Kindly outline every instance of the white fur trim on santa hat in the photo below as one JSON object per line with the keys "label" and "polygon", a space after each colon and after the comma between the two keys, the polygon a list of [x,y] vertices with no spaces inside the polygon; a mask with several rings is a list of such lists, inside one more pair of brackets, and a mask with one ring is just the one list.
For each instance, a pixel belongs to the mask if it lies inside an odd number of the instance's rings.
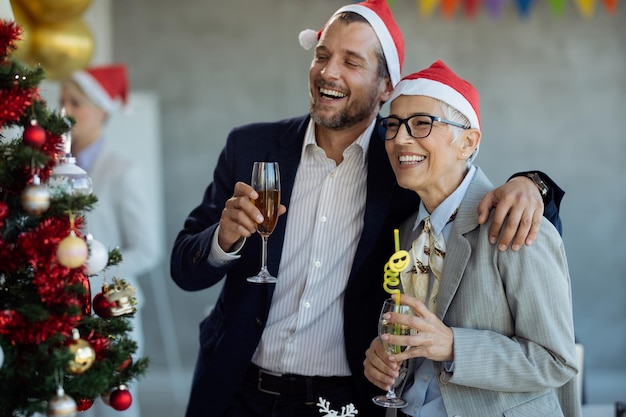
{"label": "white fur trim on santa hat", "polygon": [[400,64],[398,53],[393,39],[386,25],[376,12],[369,8],[358,4],[351,4],[341,8],[332,16],[348,11],[356,13],[364,17],[370,24],[374,30],[380,42],[386,59],[387,65],[393,87],[396,86],[401,79]]}
{"label": "white fur trim on santa hat", "polygon": [[312,29],[306,29],[301,31],[299,35],[299,42],[302,47],[307,50],[315,46],[318,40],[318,32]]}
{"label": "white fur trim on santa hat", "polygon": [[417,79],[405,79],[401,81],[395,89],[388,101],[389,103],[401,95],[418,95],[430,97],[443,101],[456,109],[468,118],[472,128],[480,129],[480,125],[478,115],[468,100],[461,94],[453,88],[440,82],[424,78]]}
{"label": "white fur trim on santa hat", "polygon": [[83,91],[96,105],[109,114],[116,110],[116,104],[114,100],[112,100],[108,93],[94,77],[85,71],[78,71],[72,74],[71,79],[79,85]]}

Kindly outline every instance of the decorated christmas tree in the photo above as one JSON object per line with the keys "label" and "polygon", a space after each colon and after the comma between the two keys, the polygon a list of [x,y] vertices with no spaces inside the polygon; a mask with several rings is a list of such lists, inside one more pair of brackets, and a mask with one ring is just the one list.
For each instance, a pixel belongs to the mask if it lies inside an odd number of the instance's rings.
{"label": "decorated christmas tree", "polygon": [[[136,314],[134,288],[121,279],[111,277],[110,281],[98,277],[123,260],[119,249],[108,251],[104,245],[88,235],[84,214],[94,208],[98,198],[91,191],[91,181],[86,172],[76,165],[70,153],[72,118],[60,112],[51,111],[38,93],[39,84],[46,76],[42,67],[31,68],[10,58],[22,30],[15,22],[0,20],[0,416],[31,416],[38,412],[50,416],[70,416],[87,409],[99,398],[115,409],[124,410],[130,406],[132,397],[126,386],[146,372],[148,358],[133,358],[138,344],[128,336],[132,328],[129,320]],[[92,300],[92,288],[98,292]]]}

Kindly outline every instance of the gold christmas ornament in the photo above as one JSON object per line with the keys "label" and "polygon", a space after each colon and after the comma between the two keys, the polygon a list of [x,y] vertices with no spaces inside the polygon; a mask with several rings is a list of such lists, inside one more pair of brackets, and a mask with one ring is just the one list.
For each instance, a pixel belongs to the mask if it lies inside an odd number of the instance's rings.
{"label": "gold christmas ornament", "polygon": [[70,20],[79,17],[87,10],[91,3],[91,0],[20,0],[18,1],[14,0],[13,3],[18,3],[24,7],[36,22],[56,22]]}
{"label": "gold christmas ornament", "polygon": [[125,314],[134,313],[136,301],[134,297],[136,289],[125,281],[124,279],[113,278],[113,283],[103,287],[103,294],[110,304],[110,308],[112,316],[119,316]]}
{"label": "gold christmas ornament", "polygon": [[69,235],[60,242],[56,253],[58,261],[60,264],[69,268],[76,268],[82,266],[88,258],[88,246],[84,240],[76,236],[76,235],[73,229]]}
{"label": "gold christmas ornament", "polygon": [[96,358],[95,352],[88,342],[81,338],[77,329],[73,329],[73,342],[69,345],[68,350],[75,356],[69,361],[68,365],[69,371],[75,374],[81,374],[88,370],[92,365]]}
{"label": "gold christmas ornament", "polygon": [[51,23],[41,23],[34,27],[31,33],[32,37],[31,52],[29,60],[42,65],[46,72],[47,78],[58,80],[70,75],[72,72],[87,67],[93,57],[94,47],[94,38],[90,29],[79,17],[73,20]]}

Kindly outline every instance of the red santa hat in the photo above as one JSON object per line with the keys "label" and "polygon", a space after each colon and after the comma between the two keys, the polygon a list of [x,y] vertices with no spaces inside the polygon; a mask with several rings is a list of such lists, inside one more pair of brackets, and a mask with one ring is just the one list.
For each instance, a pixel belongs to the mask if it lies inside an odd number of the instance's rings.
{"label": "red santa hat", "polygon": [[94,67],[75,72],[69,78],[78,84],[89,99],[106,112],[110,114],[117,109],[120,101],[126,107],[128,99],[128,82],[126,66],[117,64],[113,65]]}
{"label": "red santa hat", "polygon": [[[330,20],[335,16],[343,12],[353,12],[359,14],[367,20],[374,30],[381,44],[386,61],[392,84],[395,86],[400,80],[401,76],[404,57],[404,41],[401,31],[396,22],[387,3],[387,0],[367,0],[362,2],[345,6],[336,11],[332,16]],[[309,49],[317,43],[325,29],[326,24],[322,29],[318,31],[307,29],[301,32],[299,36],[299,40],[302,47]]]}
{"label": "red santa hat", "polygon": [[429,67],[425,69],[407,76],[403,78],[394,90],[389,100],[389,102],[402,95],[418,95],[430,97],[440,100],[453,107],[467,117],[472,128],[480,129],[480,121],[479,94],[473,85],[457,76],[448,66],[439,59]]}

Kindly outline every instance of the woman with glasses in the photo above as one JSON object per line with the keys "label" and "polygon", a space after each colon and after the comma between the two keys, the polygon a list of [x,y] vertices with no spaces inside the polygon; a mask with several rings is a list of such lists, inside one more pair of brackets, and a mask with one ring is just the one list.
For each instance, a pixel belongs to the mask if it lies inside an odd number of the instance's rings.
{"label": "woman with glasses", "polygon": [[[476,213],[479,202],[493,187],[483,172],[472,163],[481,141],[479,95],[472,85],[461,79],[442,62],[438,61],[428,68],[402,79],[391,97],[390,115],[380,122],[386,128],[385,147],[399,186],[418,193],[421,201],[417,210],[401,227],[402,246],[411,254],[411,266],[399,274],[403,293],[399,302],[410,306],[416,315],[388,314],[386,320],[416,329],[410,336],[384,335],[374,340],[366,353],[365,375],[373,383],[385,391],[397,382],[402,398],[409,402],[397,414],[422,417],[457,416],[581,416],[574,377],[577,373],[570,282],[563,243],[556,228],[543,219],[536,242],[519,250],[502,252],[488,243],[487,234],[492,219],[480,226]],[[381,346],[385,343],[410,347],[402,353],[389,356]]]}

